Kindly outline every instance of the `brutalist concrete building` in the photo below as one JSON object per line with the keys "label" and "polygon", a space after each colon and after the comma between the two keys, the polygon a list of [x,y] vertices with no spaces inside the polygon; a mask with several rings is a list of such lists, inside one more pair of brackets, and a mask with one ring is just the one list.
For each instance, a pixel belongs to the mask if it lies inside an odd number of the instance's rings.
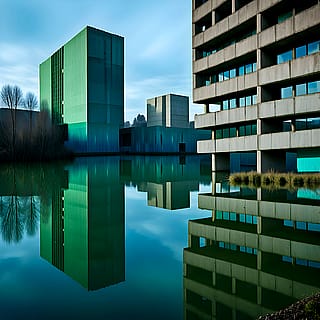
{"label": "brutalist concrete building", "polygon": [[212,130],[212,139],[198,142],[197,149],[199,153],[212,153],[212,171],[241,169],[241,161],[261,173],[270,169],[281,170],[320,171],[320,4],[318,0],[297,1],[289,0],[193,0],[193,102],[204,105],[204,113],[195,116],[195,127]]}
{"label": "brutalist concrete building", "polygon": [[68,125],[68,138],[65,144],[76,153],[105,152],[119,152],[119,128],[123,125],[124,115],[124,38],[120,36],[109,33],[90,27],[85,28],[40,65],[40,108],[49,110],[55,123]]}

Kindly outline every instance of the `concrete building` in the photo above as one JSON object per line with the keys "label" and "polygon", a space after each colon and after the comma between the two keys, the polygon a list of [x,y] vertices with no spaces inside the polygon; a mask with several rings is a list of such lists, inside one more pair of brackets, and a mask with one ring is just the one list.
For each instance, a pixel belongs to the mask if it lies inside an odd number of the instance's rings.
{"label": "concrete building", "polygon": [[197,140],[201,140],[210,139],[211,135],[210,130],[195,130],[193,126],[189,121],[189,98],[185,96],[170,94],[153,98],[147,100],[147,127],[137,127],[125,128],[120,130],[120,147],[122,152],[133,153],[196,153],[196,146]]}
{"label": "concrete building", "polygon": [[233,161],[239,162],[242,158],[260,173],[272,169],[279,170],[293,169],[288,167],[290,160],[298,159],[294,166],[300,171],[320,171],[320,8],[319,0],[298,1],[284,0],[193,0],[192,32],[193,38],[193,102],[204,105],[204,113],[195,117],[195,128],[212,130],[212,139],[208,141],[199,141],[197,147],[198,153],[212,153],[212,171],[232,169]]}
{"label": "concrete building", "polygon": [[40,65],[40,108],[49,110],[55,123],[68,125],[68,138],[65,145],[76,153],[105,152],[119,152],[119,128],[123,125],[124,115],[124,37],[112,34],[90,27],[85,28]]}
{"label": "concrete building", "polygon": [[148,118],[147,127],[160,126],[165,127],[186,128],[190,128],[189,121],[189,97],[179,95],[171,94],[166,95],[152,98],[147,100],[147,120]]}
{"label": "concrete building", "polygon": [[199,208],[212,211],[212,216],[206,218],[189,221],[188,230],[188,247],[184,251],[184,278],[185,318],[218,319],[255,319],[259,316],[284,308],[299,299],[319,291],[320,285],[319,273],[320,263],[320,248],[319,244],[320,220],[320,215],[316,213],[319,207],[319,198],[306,200],[303,195],[290,193],[285,190],[271,193],[264,190],[248,190],[242,189],[237,192],[215,195],[199,195]]}

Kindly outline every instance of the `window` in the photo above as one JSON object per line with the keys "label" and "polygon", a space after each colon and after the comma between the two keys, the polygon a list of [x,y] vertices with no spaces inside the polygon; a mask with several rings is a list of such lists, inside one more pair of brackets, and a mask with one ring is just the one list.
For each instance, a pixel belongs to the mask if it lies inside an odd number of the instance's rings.
{"label": "window", "polygon": [[245,130],[245,126],[240,126],[239,129],[239,136],[245,136],[246,134]]}
{"label": "window", "polygon": [[235,99],[230,99],[230,109],[232,109],[237,107],[236,99],[234,98]]}
{"label": "window", "polygon": [[252,67],[253,72],[255,72],[257,69],[257,65],[258,64],[254,63],[253,62]]}
{"label": "window", "polygon": [[218,76],[219,80],[219,82],[223,81],[224,79],[224,73],[222,72],[220,72]]}
{"label": "window", "polygon": [[248,64],[245,66],[245,70],[246,74],[254,72],[253,71],[253,69],[252,64]]}
{"label": "window", "polygon": [[229,106],[229,101],[228,100],[224,100],[223,103],[223,110],[228,110]]}
{"label": "window", "polygon": [[245,97],[241,97],[239,100],[240,107],[244,107],[245,105]]}
{"label": "window", "polygon": [[292,97],[293,93],[292,88],[292,86],[288,86],[290,87],[281,88],[281,97],[282,99],[287,98],[288,98]]}
{"label": "window", "polygon": [[230,71],[230,78],[232,78],[236,77],[236,68],[232,69]]}
{"label": "window", "polygon": [[309,82],[308,85],[308,94],[316,93],[320,92],[320,79],[319,81]]}
{"label": "window", "polygon": [[229,80],[230,76],[230,74],[229,70],[227,71],[225,71],[224,74],[224,80]]}
{"label": "window", "polygon": [[313,42],[308,44],[308,55],[315,53],[320,51],[320,40]]}
{"label": "window", "polygon": [[306,45],[302,45],[304,46],[297,47],[295,50],[295,57],[298,58],[303,57],[301,56],[306,56],[307,50]]}
{"label": "window", "polygon": [[244,74],[244,66],[240,66],[242,67],[239,67],[239,76],[245,75]]}
{"label": "window", "polygon": [[253,95],[252,98],[252,104],[257,104],[257,95]]}
{"label": "window", "polygon": [[222,139],[222,130],[221,129],[218,129],[216,130],[215,139]]}
{"label": "window", "polygon": [[306,83],[302,83],[304,84],[300,84],[296,85],[296,96],[305,95],[307,90],[306,89]]}
{"label": "window", "polygon": [[235,127],[231,127],[233,128],[230,128],[230,139],[232,137],[236,137],[237,135],[237,131]]}
{"label": "window", "polygon": [[285,63],[286,62],[290,60],[292,60],[292,50],[289,50],[289,51],[282,53],[277,56],[277,64]]}
{"label": "window", "polygon": [[292,17],[292,10],[289,11],[284,13],[283,13],[279,15],[278,16],[278,23],[281,23],[291,17]]}
{"label": "window", "polygon": [[247,96],[246,99],[246,106],[248,106],[252,105],[252,97],[251,96]]}

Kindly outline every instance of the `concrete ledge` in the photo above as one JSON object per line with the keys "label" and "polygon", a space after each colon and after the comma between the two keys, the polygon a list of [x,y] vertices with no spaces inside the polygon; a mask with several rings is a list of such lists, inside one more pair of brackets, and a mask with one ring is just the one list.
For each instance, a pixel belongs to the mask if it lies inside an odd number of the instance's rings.
{"label": "concrete ledge", "polygon": [[197,152],[200,153],[206,154],[210,153],[214,153],[216,152],[215,141],[213,140],[203,140],[201,141],[197,141]]}
{"label": "concrete ledge", "polygon": [[195,115],[195,128],[197,129],[204,128],[208,128],[212,127],[216,125],[216,112],[212,112],[214,113],[208,113],[199,115]]}
{"label": "concrete ledge", "polygon": [[211,1],[207,1],[200,6],[194,10],[193,11],[192,22],[194,23],[196,22],[208,14],[211,13]]}
{"label": "concrete ledge", "polygon": [[262,69],[259,72],[259,84],[262,85],[271,84],[289,79],[290,77],[290,73],[291,69],[290,66],[290,62],[286,62],[278,65],[276,65]]}

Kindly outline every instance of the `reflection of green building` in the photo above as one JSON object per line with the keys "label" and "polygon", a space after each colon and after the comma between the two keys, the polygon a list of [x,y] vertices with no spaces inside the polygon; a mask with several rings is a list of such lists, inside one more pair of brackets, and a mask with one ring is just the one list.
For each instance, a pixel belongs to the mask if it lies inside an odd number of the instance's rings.
{"label": "reflection of green building", "polygon": [[119,128],[123,124],[124,114],[124,41],[122,37],[89,27],[86,27],[45,61],[40,66],[40,108],[49,110],[54,121],[59,124],[66,124],[68,128],[68,138],[65,144],[75,152],[119,152]]}
{"label": "reflection of green building", "polygon": [[[124,186],[119,183],[119,158],[113,158],[92,159],[93,163],[89,165],[91,159],[81,159],[72,165],[69,171],[69,185],[67,190],[56,191],[53,195],[52,204],[49,208],[43,208],[41,213],[40,252],[41,256],[89,290],[94,290],[124,281],[125,277],[125,251],[124,206]],[[43,210],[51,211],[45,215]],[[48,219],[43,219],[44,215]]]}
{"label": "reflection of green building", "polygon": [[212,217],[190,221],[188,229],[189,241],[189,247],[184,250],[184,286],[186,319],[196,315],[200,318],[217,319],[256,319],[258,315],[273,311],[288,305],[305,296],[320,290],[319,272],[320,266],[320,243],[319,239],[320,229],[319,201],[302,201],[296,198],[291,201],[289,197],[284,201],[273,202],[263,191],[258,190],[255,196],[252,192],[242,196],[238,194],[227,194],[218,196],[206,195],[199,195],[199,208],[212,210]]}

